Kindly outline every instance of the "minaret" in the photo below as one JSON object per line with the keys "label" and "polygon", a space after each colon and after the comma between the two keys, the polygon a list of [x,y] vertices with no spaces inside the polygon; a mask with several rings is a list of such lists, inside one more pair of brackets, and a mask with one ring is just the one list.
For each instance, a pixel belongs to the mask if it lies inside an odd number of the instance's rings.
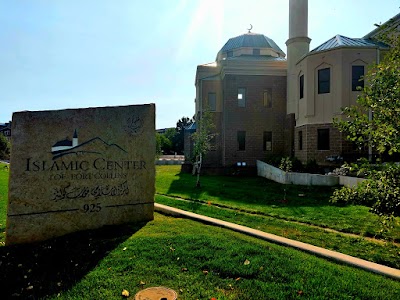
{"label": "minaret", "polygon": [[298,113],[296,104],[298,100],[298,74],[296,74],[295,67],[300,58],[309,52],[309,45],[311,40],[308,36],[308,0],[289,0],[289,38],[286,42],[287,48],[287,65],[288,69],[287,74],[287,114],[294,113]]}
{"label": "minaret", "polygon": [[75,129],[72,141],[72,147],[74,147],[78,146],[78,141],[77,130]]}

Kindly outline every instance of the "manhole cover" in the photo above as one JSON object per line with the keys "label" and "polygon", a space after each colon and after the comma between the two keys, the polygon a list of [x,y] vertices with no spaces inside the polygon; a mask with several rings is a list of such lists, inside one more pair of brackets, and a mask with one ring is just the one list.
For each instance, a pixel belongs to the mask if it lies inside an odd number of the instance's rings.
{"label": "manhole cover", "polygon": [[176,300],[177,298],[177,294],[174,290],[164,287],[151,287],[143,290],[139,292],[135,295],[135,300]]}

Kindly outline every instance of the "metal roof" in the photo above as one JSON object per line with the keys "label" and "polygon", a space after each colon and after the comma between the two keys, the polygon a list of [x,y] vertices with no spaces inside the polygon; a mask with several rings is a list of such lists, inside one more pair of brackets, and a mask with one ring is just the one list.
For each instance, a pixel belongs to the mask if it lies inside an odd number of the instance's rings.
{"label": "metal roof", "polygon": [[324,43],[312,50],[311,53],[319,52],[324,51],[330,50],[336,48],[343,47],[347,47],[378,48],[376,47],[383,48],[389,48],[386,44],[369,39],[359,38],[351,38],[340,35],[336,35],[336,36],[330,39]]}
{"label": "metal roof", "polygon": [[196,130],[196,122],[193,122],[193,123],[185,127],[185,130]]}
{"label": "metal roof", "polygon": [[273,40],[262,34],[252,33],[248,33],[232,38],[230,38],[222,48],[221,51],[226,52],[224,51],[229,51],[235,49],[244,47],[261,48],[271,48],[276,51],[285,55],[283,51],[279,47]]}

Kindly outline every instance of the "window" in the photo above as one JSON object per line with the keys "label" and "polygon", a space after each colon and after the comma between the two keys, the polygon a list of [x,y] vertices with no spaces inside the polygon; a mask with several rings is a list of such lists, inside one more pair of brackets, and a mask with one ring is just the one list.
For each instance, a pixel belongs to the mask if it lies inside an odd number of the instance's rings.
{"label": "window", "polygon": [[269,88],[269,89],[264,90],[263,95],[263,105],[268,108],[272,108],[272,89]]}
{"label": "window", "polygon": [[227,57],[232,57],[233,55],[233,51],[227,51]]}
{"label": "window", "polygon": [[253,55],[260,55],[260,49],[253,49]]}
{"label": "window", "polygon": [[266,151],[272,151],[272,132],[270,131],[265,131],[263,135],[263,150]]}
{"label": "window", "polygon": [[241,107],[245,107],[246,105],[246,89],[244,88],[238,88],[238,106]]}
{"label": "window", "polygon": [[356,91],[360,89],[364,88],[364,81],[365,80],[361,79],[364,75],[364,66],[352,66],[352,91]]}
{"label": "window", "polygon": [[208,93],[208,104],[210,111],[216,111],[216,93]]}
{"label": "window", "polygon": [[300,90],[299,89],[300,97],[298,98],[302,99],[304,96],[304,75],[302,75],[300,76],[300,80],[299,84]]}
{"label": "window", "polygon": [[302,131],[299,131],[298,134],[298,150],[303,150],[303,138]]}
{"label": "window", "polygon": [[330,93],[330,68],[324,68],[326,69],[322,69],[318,70],[318,94]]}
{"label": "window", "polygon": [[238,149],[240,151],[244,151],[245,149],[246,132],[244,131],[238,131],[237,133]]}
{"label": "window", "polygon": [[318,146],[317,144],[318,150],[328,150],[330,149],[329,136],[329,129],[319,129],[317,130],[317,134],[318,142],[317,140]]}

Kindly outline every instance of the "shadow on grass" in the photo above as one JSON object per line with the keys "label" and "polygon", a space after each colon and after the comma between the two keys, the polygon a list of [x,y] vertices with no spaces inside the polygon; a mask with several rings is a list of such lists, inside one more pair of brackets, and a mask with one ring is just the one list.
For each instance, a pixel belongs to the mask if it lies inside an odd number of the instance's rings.
{"label": "shadow on grass", "polygon": [[[177,173],[174,177],[168,189],[167,194],[173,196],[181,196],[184,198],[206,201],[213,200],[208,198],[217,198],[221,201],[237,202],[239,204],[252,204],[282,207],[283,206],[301,210],[301,207],[314,207],[331,206],[329,199],[333,192],[334,187],[284,185],[259,177],[218,176],[208,175],[202,175],[200,180],[201,182],[201,187],[196,187],[196,177],[185,173]],[[286,188],[286,199],[284,197]]]}
{"label": "shadow on grass", "polygon": [[16,298],[27,299],[36,299],[57,294],[62,290],[66,290],[70,288],[89,272],[111,251],[117,247],[136,232],[146,225],[146,222],[143,223],[112,226],[106,226],[100,229],[73,233],[65,236],[42,242],[31,244],[0,247],[0,283],[2,286],[0,290],[2,299],[12,299]]}

